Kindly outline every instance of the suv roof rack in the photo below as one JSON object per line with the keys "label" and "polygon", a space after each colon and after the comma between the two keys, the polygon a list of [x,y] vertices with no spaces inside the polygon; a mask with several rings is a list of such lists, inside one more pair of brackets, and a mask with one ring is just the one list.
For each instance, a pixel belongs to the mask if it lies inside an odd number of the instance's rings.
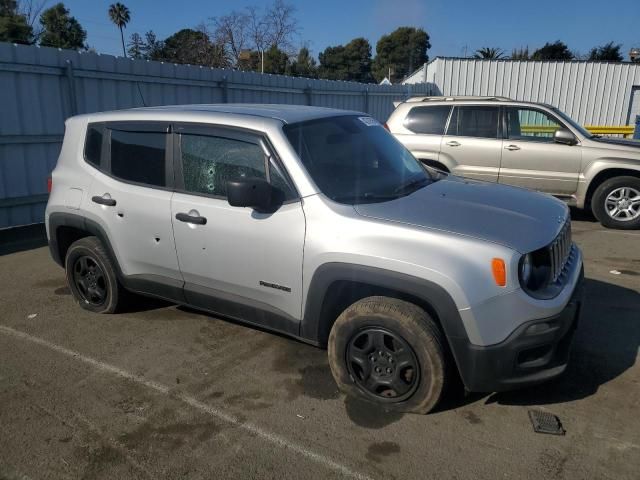
{"label": "suv roof rack", "polygon": [[415,97],[412,97],[406,100],[406,102],[425,102],[448,101],[465,101],[472,100],[495,101],[513,101],[510,98],[501,96],[419,96]]}

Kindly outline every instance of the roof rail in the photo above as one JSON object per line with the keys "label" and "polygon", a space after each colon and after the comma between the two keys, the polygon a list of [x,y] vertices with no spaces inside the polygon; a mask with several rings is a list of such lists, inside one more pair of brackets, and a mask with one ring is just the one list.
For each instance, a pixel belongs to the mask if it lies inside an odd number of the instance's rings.
{"label": "roof rail", "polygon": [[426,102],[449,101],[467,101],[472,100],[493,101],[513,101],[510,98],[501,96],[420,96],[416,97],[412,97],[406,100],[406,102]]}

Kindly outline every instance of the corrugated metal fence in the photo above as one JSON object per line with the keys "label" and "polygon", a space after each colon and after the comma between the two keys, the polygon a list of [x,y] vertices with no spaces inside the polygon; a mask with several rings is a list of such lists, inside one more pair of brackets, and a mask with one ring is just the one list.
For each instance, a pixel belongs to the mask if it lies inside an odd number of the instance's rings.
{"label": "corrugated metal fence", "polygon": [[46,179],[56,162],[64,132],[64,119],[76,114],[143,106],[142,97],[147,106],[175,104],[212,103],[270,103],[310,105],[365,111],[383,122],[393,110],[393,101],[402,100],[412,95],[434,94],[429,85],[402,85],[384,86],[300,78],[134,60],[106,55],[0,43],[0,228],[42,222],[46,200]]}
{"label": "corrugated metal fence", "polygon": [[549,103],[561,109],[582,125],[602,125],[619,126],[633,124],[637,107],[640,103],[640,64],[603,62],[571,61],[537,61],[491,60],[437,57],[405,79],[405,84],[417,85],[427,81],[439,94],[448,95],[504,96],[518,100]]}

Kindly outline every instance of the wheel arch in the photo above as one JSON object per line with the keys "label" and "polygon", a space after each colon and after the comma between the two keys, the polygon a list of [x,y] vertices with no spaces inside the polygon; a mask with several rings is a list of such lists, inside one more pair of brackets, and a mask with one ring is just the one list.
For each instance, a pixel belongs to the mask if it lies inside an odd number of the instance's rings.
{"label": "wheel arch", "polygon": [[82,216],[63,212],[55,212],[50,215],[48,220],[50,236],[49,241],[49,247],[51,255],[56,263],[64,267],[64,263],[67,251],[71,244],[82,238],[90,236],[95,236],[101,241],[105,248],[116,269],[118,276],[122,278],[122,273],[107,233],[99,224]]}
{"label": "wheel arch", "polygon": [[431,281],[392,271],[366,266],[342,263],[330,263],[320,266],[315,272],[309,285],[299,336],[309,339],[322,345],[326,345],[330,330],[338,316],[350,305],[363,298],[376,295],[401,299],[417,305],[429,313],[442,330],[446,337],[468,337],[457,308],[451,296],[439,285]]}
{"label": "wheel arch", "polygon": [[620,167],[606,168],[601,170],[593,176],[588,185],[586,194],[585,195],[584,209],[591,209],[591,201],[596,189],[604,182],[612,178],[623,176],[632,176],[640,179],[640,168],[636,170],[631,168]]}

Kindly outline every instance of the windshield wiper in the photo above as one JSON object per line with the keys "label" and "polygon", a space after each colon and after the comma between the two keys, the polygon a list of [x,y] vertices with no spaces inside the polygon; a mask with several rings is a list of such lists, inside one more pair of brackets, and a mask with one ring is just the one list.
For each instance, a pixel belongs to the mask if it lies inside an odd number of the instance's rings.
{"label": "windshield wiper", "polygon": [[417,178],[405,184],[400,186],[394,190],[394,193],[399,194],[415,191],[429,183],[429,179],[426,177],[420,176],[420,178]]}
{"label": "windshield wiper", "polygon": [[386,194],[376,194],[371,192],[367,192],[360,195],[345,195],[333,197],[334,201],[342,203],[363,203],[369,201],[386,201],[395,199],[400,196],[397,194],[390,195]]}

